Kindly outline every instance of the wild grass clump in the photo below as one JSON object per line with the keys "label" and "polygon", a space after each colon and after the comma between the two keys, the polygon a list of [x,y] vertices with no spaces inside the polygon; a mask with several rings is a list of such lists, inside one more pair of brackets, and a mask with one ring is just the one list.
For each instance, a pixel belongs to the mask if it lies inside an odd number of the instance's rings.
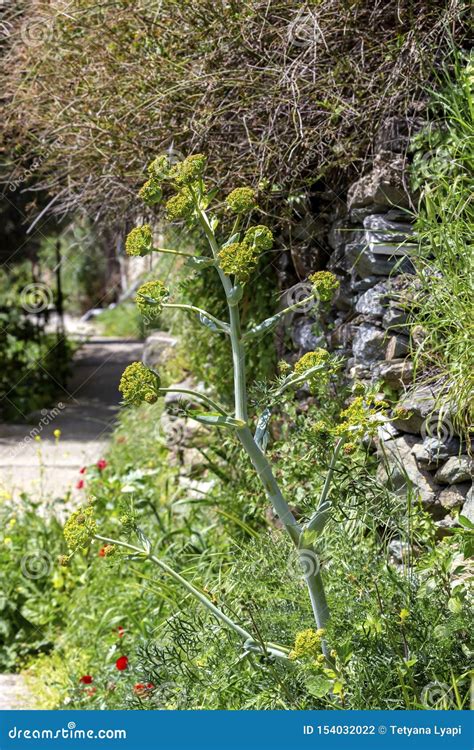
{"label": "wild grass clump", "polygon": [[415,150],[413,176],[416,187],[423,188],[415,226],[419,242],[417,265],[419,289],[415,299],[414,332],[418,326],[418,339],[422,342],[416,353],[416,362],[421,372],[420,379],[438,386],[439,396],[445,410],[451,413],[457,429],[466,432],[473,426],[474,360],[474,309],[472,304],[474,292],[474,253],[472,243],[472,228],[474,224],[473,190],[474,156],[473,96],[474,62],[459,54],[454,55],[452,69],[439,79],[439,88],[433,93],[430,124],[414,141]]}

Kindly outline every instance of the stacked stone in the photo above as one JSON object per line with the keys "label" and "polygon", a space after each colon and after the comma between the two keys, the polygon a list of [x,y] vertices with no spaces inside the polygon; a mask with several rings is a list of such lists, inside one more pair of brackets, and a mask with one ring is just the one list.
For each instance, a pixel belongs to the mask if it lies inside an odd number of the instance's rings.
{"label": "stacked stone", "polygon": [[411,341],[407,326],[408,310],[416,285],[411,257],[415,249],[410,210],[410,197],[405,189],[404,159],[396,150],[400,147],[400,139],[395,139],[395,148],[381,148],[374,160],[372,171],[351,186],[348,192],[346,212],[336,217],[330,228],[328,240],[332,250],[328,266],[341,280],[341,291],[335,303],[337,310],[329,340],[329,347],[342,353],[347,357],[348,379],[384,383],[400,396],[399,406],[406,411],[406,418],[393,421],[382,430],[377,445],[380,461],[379,478],[389,481],[394,490],[404,495],[410,490],[436,518],[441,530],[456,525],[458,510],[474,523],[474,498],[472,484],[474,465],[471,455],[472,445],[468,446],[455,433],[449,414],[437,414],[437,393],[426,386],[413,389],[413,363],[410,357],[410,348],[417,343],[417,331],[412,331]]}

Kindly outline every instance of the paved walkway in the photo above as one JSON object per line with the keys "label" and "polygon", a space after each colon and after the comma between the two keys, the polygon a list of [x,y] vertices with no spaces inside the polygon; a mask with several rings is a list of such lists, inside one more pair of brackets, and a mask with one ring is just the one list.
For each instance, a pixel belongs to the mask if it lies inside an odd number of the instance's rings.
{"label": "paved walkway", "polygon": [[22,675],[8,675],[0,675],[0,711],[7,710],[26,710],[35,708],[34,698],[29,693]]}
{"label": "paved walkway", "polygon": [[[106,452],[108,440],[118,411],[121,398],[118,388],[120,377],[126,365],[141,358],[142,342],[94,337],[77,352],[73,364],[73,373],[68,385],[68,395],[54,407],[37,414],[30,424],[0,424],[0,501],[11,498],[17,499],[23,491],[43,502],[45,508],[56,499],[60,500],[58,508],[64,507],[64,498],[79,499],[84,493],[75,486],[80,478],[79,469],[83,466],[97,461]],[[0,710],[16,710],[34,708],[34,699],[29,693],[22,675],[0,675]],[[52,432],[61,429],[61,436],[58,441]],[[40,435],[41,441],[35,441],[35,435]]]}
{"label": "paved walkway", "polygon": [[[35,415],[30,424],[0,424],[0,499],[17,498],[24,491],[39,499],[52,500],[65,497],[69,492],[72,498],[81,496],[81,491],[75,487],[80,478],[79,469],[100,459],[106,450],[109,434],[113,426],[121,397],[117,387],[125,365],[141,358],[142,342],[95,337],[81,347],[73,360],[73,373],[68,385],[68,395],[51,408]],[[58,441],[53,433],[58,429],[62,432]],[[35,440],[35,436],[40,436],[40,441]]]}

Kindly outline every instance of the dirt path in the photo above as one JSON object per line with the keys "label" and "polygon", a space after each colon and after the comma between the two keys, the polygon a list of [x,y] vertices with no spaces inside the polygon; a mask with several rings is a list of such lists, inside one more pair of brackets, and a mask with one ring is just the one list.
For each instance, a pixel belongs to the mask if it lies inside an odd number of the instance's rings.
{"label": "dirt path", "polygon": [[[68,384],[68,394],[51,409],[44,409],[31,420],[31,424],[0,424],[0,499],[16,498],[24,491],[37,498],[64,498],[69,492],[73,498],[81,495],[76,486],[80,479],[79,470],[82,466],[95,462],[103,456],[107,446],[109,434],[113,426],[121,397],[117,387],[125,365],[141,358],[142,343],[136,341],[108,339],[95,337],[83,345],[74,358],[72,377]],[[59,440],[55,438],[54,431],[59,429],[61,433]]]}
{"label": "dirt path", "polygon": [[[118,384],[125,365],[142,357],[142,343],[134,340],[117,340],[95,337],[81,347],[74,359],[72,377],[68,384],[68,394],[52,409],[44,410],[29,424],[0,424],[0,502],[5,499],[17,499],[23,491],[44,501],[44,507],[58,498],[58,507],[64,508],[64,497],[73,501],[81,497],[81,490],[75,486],[80,478],[79,469],[83,466],[95,462],[104,455],[119,407],[121,396],[118,390]],[[34,708],[34,698],[29,693],[22,675],[0,675],[0,710],[14,710]],[[54,431],[59,429],[61,433],[59,440],[55,438]],[[34,440],[37,434],[41,441]]]}

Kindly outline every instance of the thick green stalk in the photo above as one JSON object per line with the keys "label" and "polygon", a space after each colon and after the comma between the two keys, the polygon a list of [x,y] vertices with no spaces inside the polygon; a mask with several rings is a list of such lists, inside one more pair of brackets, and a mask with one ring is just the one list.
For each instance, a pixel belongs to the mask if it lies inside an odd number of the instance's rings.
{"label": "thick green stalk", "polygon": [[223,332],[229,334],[229,328],[228,324],[206,311],[196,306],[188,304],[174,303],[164,303],[162,308],[175,309],[180,309],[186,311],[195,312],[211,321]]}
{"label": "thick green stalk", "polygon": [[218,412],[224,416],[228,416],[225,410],[218,404],[212,399],[206,395],[195,391],[191,389],[187,389],[178,387],[172,387],[168,388],[161,388],[159,389],[161,393],[174,393],[181,394],[190,398],[191,400],[194,399],[200,400],[207,404],[210,408],[214,409]]}
{"label": "thick green stalk", "polygon": [[[311,547],[304,544],[302,531],[279,487],[268,460],[255,441],[250,429],[246,426],[235,430],[255,469],[274,509],[284,526],[298,551],[304,569],[305,555],[311,554],[313,560],[317,561],[316,555]],[[235,417],[248,422],[247,406],[245,348],[242,339],[239,309],[231,300],[232,282],[218,267],[218,271],[226,296],[228,305],[234,376]],[[313,565],[314,569],[305,574],[305,579],[308,589],[313,612],[318,628],[324,628],[329,618],[329,610],[318,565]],[[199,218],[215,258],[218,253],[218,245],[204,210],[199,210]],[[326,642],[322,641],[323,655],[328,656]]]}

